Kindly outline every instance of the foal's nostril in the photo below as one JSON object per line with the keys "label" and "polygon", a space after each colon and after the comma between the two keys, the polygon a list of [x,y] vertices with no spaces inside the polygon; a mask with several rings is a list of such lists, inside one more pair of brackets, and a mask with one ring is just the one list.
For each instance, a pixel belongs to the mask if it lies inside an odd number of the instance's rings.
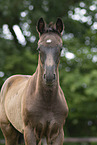
{"label": "foal's nostril", "polygon": [[56,80],[56,73],[54,67],[55,66],[46,66],[46,68],[44,70],[43,77],[44,81],[48,82],[48,83],[52,82]]}
{"label": "foal's nostril", "polygon": [[55,74],[50,75],[52,74],[47,75],[45,74],[43,75],[44,79],[51,80],[55,80],[56,76]]}

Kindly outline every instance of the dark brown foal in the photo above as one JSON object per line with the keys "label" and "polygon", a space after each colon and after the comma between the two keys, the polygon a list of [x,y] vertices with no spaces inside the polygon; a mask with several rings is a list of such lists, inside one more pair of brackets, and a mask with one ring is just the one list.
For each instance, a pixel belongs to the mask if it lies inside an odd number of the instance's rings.
{"label": "dark brown foal", "polygon": [[24,136],[25,144],[28,145],[41,145],[41,140],[44,136],[45,137],[48,145],[63,145],[64,137],[63,125],[64,125],[66,118],[68,114],[68,109],[64,94],[60,86],[59,81],[59,76],[58,67],[60,59],[60,55],[62,47],[62,43],[61,34],[63,30],[63,24],[61,19],[58,19],[55,25],[51,25],[47,28],[43,19],[41,17],[38,22],[37,29],[40,38],[38,44],[39,57],[38,64],[36,71],[32,76],[24,75],[18,75],[12,76],[6,80],[3,86],[2,87],[0,95],[0,126],[5,138],[6,144],[7,145],[17,145],[18,143],[18,139],[21,132]]}

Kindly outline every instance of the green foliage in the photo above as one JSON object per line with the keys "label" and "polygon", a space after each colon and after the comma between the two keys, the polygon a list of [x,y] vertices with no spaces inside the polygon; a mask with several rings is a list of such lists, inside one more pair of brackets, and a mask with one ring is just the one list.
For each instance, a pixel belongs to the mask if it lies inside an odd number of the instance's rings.
{"label": "green foliage", "polygon": [[[42,17],[46,20],[47,24],[51,21],[56,21],[57,17],[61,17],[63,21],[65,26],[65,30],[62,38],[63,40],[63,46],[62,55],[59,68],[60,70],[60,83],[64,92],[69,108],[69,115],[66,122],[65,128],[64,128],[66,136],[97,136],[97,76],[97,25],[95,29],[94,25],[97,21],[97,4],[96,0],[62,0],[60,2],[57,0],[37,0],[33,1],[29,0],[13,0],[15,1],[7,0],[1,0],[0,3],[0,85],[1,87],[6,78],[14,74],[33,74],[36,70],[38,59],[38,54],[36,50],[37,48],[38,34],[36,30],[36,25],[39,18]],[[14,25],[18,25],[25,39],[25,44],[21,44],[18,39],[16,34],[13,28]],[[78,9],[83,11],[78,12],[82,15],[82,12],[85,12],[81,18],[77,20],[73,17]],[[6,23],[10,32],[11,38],[4,32],[4,26]],[[68,52],[74,55],[72,58],[68,58],[67,55]],[[84,16],[85,21],[81,19]],[[94,9],[92,8],[94,4]]]}

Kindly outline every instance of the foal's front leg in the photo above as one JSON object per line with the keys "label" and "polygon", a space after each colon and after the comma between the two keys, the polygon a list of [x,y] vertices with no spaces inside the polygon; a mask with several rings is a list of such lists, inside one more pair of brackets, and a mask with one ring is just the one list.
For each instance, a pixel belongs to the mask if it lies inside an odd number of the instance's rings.
{"label": "foal's front leg", "polygon": [[37,141],[34,133],[34,128],[33,130],[30,126],[26,126],[24,129],[24,135],[25,145],[40,145],[39,141]]}
{"label": "foal's front leg", "polygon": [[57,137],[53,139],[52,137],[50,141],[49,143],[47,139],[48,145],[63,145],[64,139],[64,132],[62,128],[59,132],[59,133]]}
{"label": "foal's front leg", "polygon": [[53,145],[63,145],[64,141],[64,133],[63,129],[61,129],[58,136],[52,144]]}

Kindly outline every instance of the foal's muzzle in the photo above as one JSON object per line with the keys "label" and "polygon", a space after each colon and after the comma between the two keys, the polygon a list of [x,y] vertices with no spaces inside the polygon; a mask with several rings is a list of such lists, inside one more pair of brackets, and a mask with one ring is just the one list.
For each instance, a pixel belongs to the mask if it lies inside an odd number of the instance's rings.
{"label": "foal's muzzle", "polygon": [[48,83],[52,83],[56,78],[56,74],[54,68],[54,66],[47,66],[44,72],[44,73],[43,77],[47,84]]}

